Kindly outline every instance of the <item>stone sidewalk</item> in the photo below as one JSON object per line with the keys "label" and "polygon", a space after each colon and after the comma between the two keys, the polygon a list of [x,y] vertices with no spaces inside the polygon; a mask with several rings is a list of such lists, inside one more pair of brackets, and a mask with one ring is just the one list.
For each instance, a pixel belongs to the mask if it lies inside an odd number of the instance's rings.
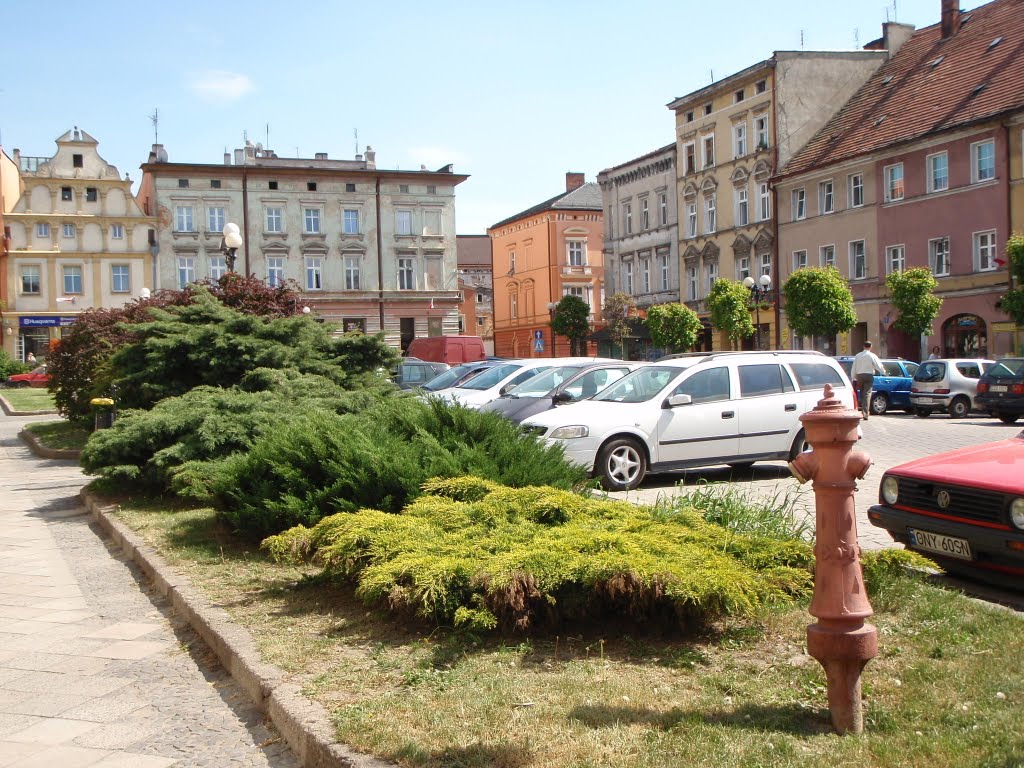
{"label": "stone sidewalk", "polygon": [[188,626],[173,614],[164,598],[152,591],[133,566],[99,537],[79,503],[78,492],[86,480],[74,462],[37,459],[16,436],[23,425],[40,417],[0,417],[0,768],[27,768],[31,766],[157,768],[168,766],[271,766],[289,768],[300,765],[291,751]]}

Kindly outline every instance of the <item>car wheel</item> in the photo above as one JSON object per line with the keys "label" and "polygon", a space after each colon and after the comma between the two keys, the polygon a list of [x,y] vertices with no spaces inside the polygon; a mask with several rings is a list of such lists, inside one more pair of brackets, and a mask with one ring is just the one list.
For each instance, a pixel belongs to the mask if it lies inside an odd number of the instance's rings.
{"label": "car wheel", "polygon": [[870,411],[874,415],[882,415],[886,413],[889,407],[889,399],[887,395],[883,393],[875,393],[872,398]]}
{"label": "car wheel", "polygon": [[953,399],[948,408],[949,415],[953,418],[964,418],[970,413],[970,401],[966,398],[961,396]]}
{"label": "car wheel", "polygon": [[795,460],[800,454],[811,450],[811,446],[806,439],[805,431],[801,429],[796,436],[790,450],[789,457],[789,461]]}
{"label": "car wheel", "polygon": [[17,382],[16,387],[17,388],[28,388],[30,385],[30,383],[25,381],[20,381],[22,382]]}
{"label": "car wheel", "polygon": [[913,410],[916,417],[923,418],[928,418],[931,414],[931,410],[924,408],[917,408]]}
{"label": "car wheel", "polygon": [[1010,414],[1000,413],[995,415],[1001,422],[1005,424],[1010,425],[1014,424],[1019,418],[1019,414]]}
{"label": "car wheel", "polygon": [[629,438],[620,438],[612,440],[603,446],[599,454],[597,469],[601,476],[602,486],[607,490],[619,491],[635,489],[642,481],[646,473],[646,457],[643,449],[636,440]]}

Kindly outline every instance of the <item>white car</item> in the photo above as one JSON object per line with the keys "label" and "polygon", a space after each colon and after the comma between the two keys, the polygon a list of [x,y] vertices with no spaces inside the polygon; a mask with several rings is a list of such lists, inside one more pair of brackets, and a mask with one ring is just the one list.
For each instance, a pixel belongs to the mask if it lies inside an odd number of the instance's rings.
{"label": "white car", "polygon": [[601,359],[587,358],[532,358],[506,361],[486,370],[459,386],[442,391],[439,395],[452,402],[476,409],[497,398],[505,391],[557,365],[565,365],[577,362],[601,362]]}
{"label": "white car", "polygon": [[591,399],[553,409],[522,421],[523,430],[563,447],[567,458],[592,470],[610,491],[637,488],[646,474],[722,464],[745,467],[762,460],[790,460],[807,447],[799,416],[815,407],[826,384],[832,384],[837,398],[848,408],[854,408],[853,387],[837,361],[817,352],[705,352],[646,366],[628,374]]}

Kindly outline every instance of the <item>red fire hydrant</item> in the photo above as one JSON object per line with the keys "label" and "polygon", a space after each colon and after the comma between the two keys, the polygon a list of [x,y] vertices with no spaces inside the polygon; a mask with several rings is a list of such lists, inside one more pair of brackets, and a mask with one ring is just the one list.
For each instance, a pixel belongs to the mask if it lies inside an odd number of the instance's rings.
{"label": "red fire hydrant", "polygon": [[816,506],[815,583],[810,612],[818,621],[809,625],[807,631],[807,652],[823,665],[827,678],[828,698],[834,730],[839,734],[862,733],[861,673],[867,662],[877,654],[877,629],[864,621],[874,614],[865,591],[856,526],[854,495],[857,480],[863,478],[871,464],[870,456],[853,448],[858,438],[858,425],[862,418],[858,411],[846,409],[835,396],[832,386],[826,384],[823,397],[814,409],[800,417],[812,451],[800,455],[788,466],[800,484],[812,479]]}

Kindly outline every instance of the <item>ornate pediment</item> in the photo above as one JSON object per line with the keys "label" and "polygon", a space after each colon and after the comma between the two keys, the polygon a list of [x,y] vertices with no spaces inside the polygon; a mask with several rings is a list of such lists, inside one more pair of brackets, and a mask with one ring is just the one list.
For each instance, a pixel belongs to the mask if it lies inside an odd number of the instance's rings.
{"label": "ornate pediment", "polygon": [[752,241],[743,234],[739,234],[736,238],[731,246],[735,254],[739,257],[748,256],[752,247]]}
{"label": "ornate pediment", "polygon": [[683,254],[683,260],[689,262],[694,262],[700,258],[700,252],[694,244],[690,244]]}
{"label": "ornate pediment", "polygon": [[708,241],[703,248],[701,252],[701,257],[703,262],[716,262],[719,260],[720,250],[716,243],[712,241]]}
{"label": "ornate pediment", "polygon": [[687,199],[691,199],[696,197],[698,193],[697,187],[692,182],[688,182],[685,186],[683,190],[683,197]]}
{"label": "ornate pediment", "polygon": [[737,166],[733,171],[730,177],[730,181],[734,184],[738,185],[747,183],[750,173],[742,166]]}
{"label": "ornate pediment", "polygon": [[759,251],[771,249],[774,243],[774,238],[770,230],[762,228],[757,233],[753,241],[754,247]]}
{"label": "ornate pediment", "polygon": [[753,170],[753,174],[756,179],[760,181],[764,181],[768,179],[772,173],[771,165],[764,159],[759,159],[755,164]]}
{"label": "ornate pediment", "polygon": [[712,176],[706,176],[701,183],[700,189],[702,193],[706,195],[716,192],[718,184],[717,180]]}

